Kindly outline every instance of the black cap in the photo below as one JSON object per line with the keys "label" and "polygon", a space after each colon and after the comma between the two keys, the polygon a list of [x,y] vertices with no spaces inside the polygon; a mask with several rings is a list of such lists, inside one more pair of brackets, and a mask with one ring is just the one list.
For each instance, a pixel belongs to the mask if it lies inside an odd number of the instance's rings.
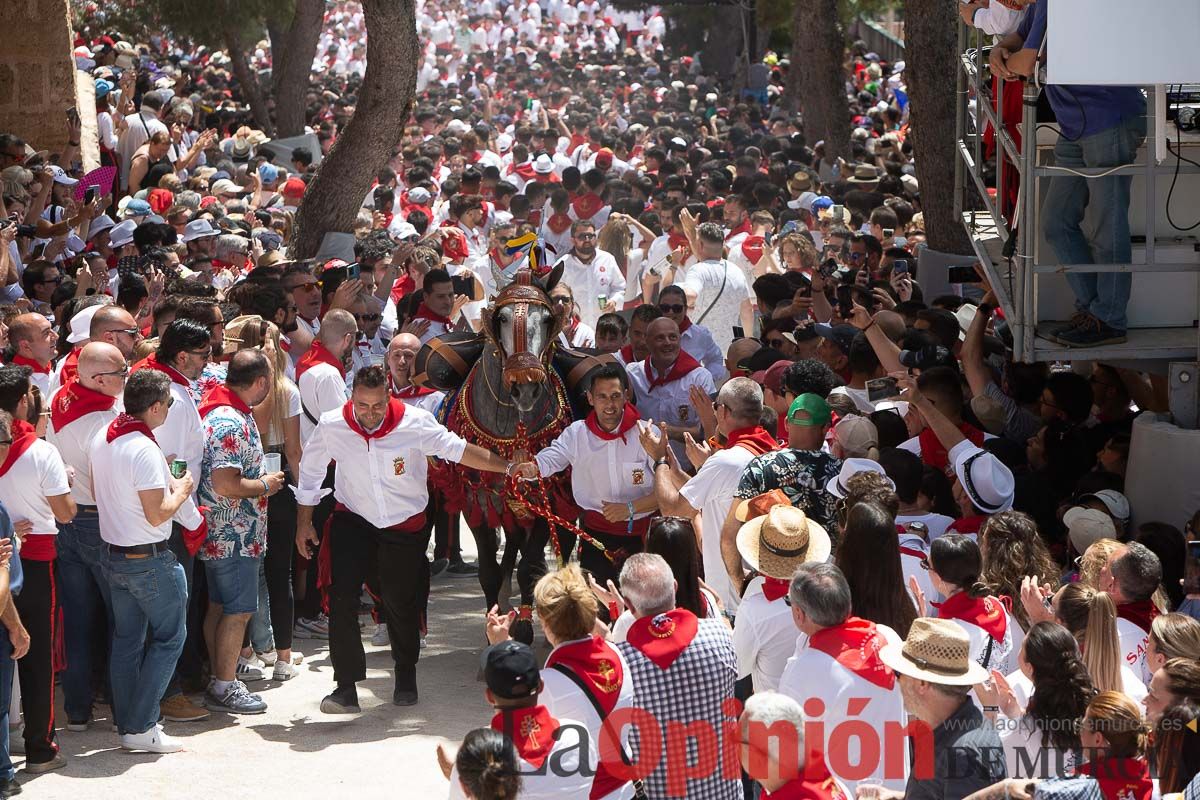
{"label": "black cap", "polygon": [[535,655],[529,646],[509,639],[489,647],[483,652],[482,663],[486,684],[495,696],[503,699],[514,700],[524,699],[537,692],[540,680],[540,670]]}
{"label": "black cap", "polygon": [[852,344],[859,331],[855,326],[847,324],[834,324],[818,323],[812,326],[818,335],[833,342],[844,354],[849,355]]}
{"label": "black cap", "polygon": [[736,366],[751,373],[765,370],[780,360],[788,360],[788,357],[775,348],[763,347],[740,361]]}

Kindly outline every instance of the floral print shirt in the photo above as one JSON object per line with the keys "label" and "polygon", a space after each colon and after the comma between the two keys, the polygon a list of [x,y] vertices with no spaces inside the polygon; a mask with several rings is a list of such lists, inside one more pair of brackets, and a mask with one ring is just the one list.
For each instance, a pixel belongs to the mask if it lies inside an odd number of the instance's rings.
{"label": "floral print shirt", "polygon": [[786,448],[756,457],[744,469],[734,497],[747,500],[777,488],[782,489],[794,506],[804,511],[807,516],[836,536],[836,506],[839,499],[825,490],[828,480],[838,477],[842,464],[841,460],[824,451],[809,451]]}
{"label": "floral print shirt", "polygon": [[214,560],[233,556],[262,557],[266,551],[268,502],[266,496],[250,498],[229,498],[219,495],[213,487],[212,476],[215,469],[235,468],[246,478],[254,479],[263,474],[263,448],[259,432],[252,415],[244,415],[231,406],[220,406],[209,412],[203,419],[205,446],[198,495],[202,506],[206,507],[207,537],[198,555],[203,560]]}

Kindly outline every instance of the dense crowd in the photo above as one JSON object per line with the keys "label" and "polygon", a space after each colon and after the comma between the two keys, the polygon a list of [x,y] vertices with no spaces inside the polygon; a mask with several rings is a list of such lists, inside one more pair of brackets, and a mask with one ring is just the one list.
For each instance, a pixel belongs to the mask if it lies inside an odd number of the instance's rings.
{"label": "dense crowd", "polygon": [[[1133,418],[1166,405],[1150,376],[1098,362],[1055,366],[1013,362],[1010,332],[982,270],[966,294],[926,295],[918,267],[925,236],[909,132],[904,63],[888,64],[857,42],[846,55],[846,88],[854,125],[848,158],[833,159],[778,102],[789,65],[769,53],[736,97],[696,57],[671,54],[659,9],[627,10],[591,0],[417,4],[421,52],[414,107],[398,149],[361,204],[351,251],[300,262],[289,257],[296,208],[352,111],[365,69],[365,20],[356,3],[329,6],[305,105],[318,146],[272,155],[223,54],[156,35],[134,46],[94,17],[80,23],[75,62],[94,79],[100,169],[80,168],[81,124],[71,116],[64,153],[0,132],[0,346],[0,608],[0,797],[20,792],[10,754],[22,752],[31,775],[67,766],[57,730],[85,731],[105,704],[122,748],[167,754],[181,748],[166,726],[267,709],[269,682],[297,678],[295,639],[328,640],[336,685],[320,704],[326,714],[361,714],[356,685],[366,674],[360,612],[374,615],[369,640],[392,650],[396,706],[419,703],[417,672],[431,579],[516,572],[536,585],[515,609],[504,596],[487,611],[482,676],[494,719],[439,756],[451,797],[934,798],[1200,796],[1200,557],[1199,520],[1160,519],[1123,495]],[[599,356],[583,391],[588,408],[544,448],[507,457],[445,427],[454,394],[432,389],[419,367],[442,342],[492,323],[488,303],[528,269],[549,297],[551,350]],[[462,560],[458,512],[431,475],[451,461],[519,483],[564,477],[582,538],[558,529],[559,564],[542,548],[479,540],[479,564]],[[965,5],[964,18],[1034,48],[1046,2]],[[1067,342],[1096,343],[1122,324],[1109,286],[1064,329]],[[541,665],[530,647],[530,621],[553,649]],[[250,66],[271,68],[265,41]]]}

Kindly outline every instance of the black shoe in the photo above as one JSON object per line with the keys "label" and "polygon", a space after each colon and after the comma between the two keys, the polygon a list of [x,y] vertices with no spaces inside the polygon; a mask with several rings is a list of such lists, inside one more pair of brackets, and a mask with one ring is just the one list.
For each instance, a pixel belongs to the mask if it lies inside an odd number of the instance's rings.
{"label": "black shoe", "polygon": [[327,714],[356,714],[361,713],[355,686],[351,685],[347,687],[340,686],[322,700],[320,710]]}
{"label": "black shoe", "polygon": [[67,761],[66,756],[59,752],[49,761],[33,763],[26,762],[24,771],[29,774],[41,774],[66,767]]}
{"label": "black shoe", "polygon": [[0,800],[14,796],[19,794],[23,791],[21,786],[14,777],[13,779],[0,779]]}
{"label": "black shoe", "polygon": [[510,635],[513,640],[523,643],[529,646],[533,646],[534,631],[531,619],[515,619],[510,627]]}
{"label": "black shoe", "polygon": [[449,558],[435,558],[431,565],[431,577],[435,577],[446,571],[450,564]]}
{"label": "black shoe", "polygon": [[418,693],[416,689],[406,689],[398,687],[393,691],[393,704],[397,706],[411,706],[418,704]]}
{"label": "black shoe", "polygon": [[1090,317],[1086,322],[1071,330],[1059,334],[1056,338],[1059,343],[1069,347],[1088,347],[1109,344],[1119,344],[1127,341],[1126,332],[1115,329],[1095,317]]}
{"label": "black shoe", "polygon": [[463,561],[457,561],[449,564],[446,571],[450,576],[465,577],[474,576],[478,574],[478,566],[475,564],[469,564]]}

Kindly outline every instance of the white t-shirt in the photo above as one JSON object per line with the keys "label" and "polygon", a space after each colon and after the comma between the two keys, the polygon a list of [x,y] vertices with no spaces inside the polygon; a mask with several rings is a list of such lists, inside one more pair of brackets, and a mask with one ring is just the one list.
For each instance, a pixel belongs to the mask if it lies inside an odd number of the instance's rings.
{"label": "white t-shirt", "polygon": [[[296,385],[290,380],[285,380],[283,384],[284,398],[284,419],[290,419],[302,415],[302,410],[300,394]],[[284,432],[280,430],[275,430],[274,426],[269,426],[267,430],[263,431],[263,442],[266,447],[281,447],[284,443]]]}
{"label": "white t-shirt", "polygon": [[724,352],[732,342],[733,336],[732,328],[741,324],[742,303],[753,299],[753,293],[741,269],[726,260],[722,259],[701,261],[688,267],[686,275],[679,283],[685,291],[696,296],[693,318],[695,323],[702,324],[710,330],[719,348]]}
{"label": "white t-shirt", "polygon": [[717,592],[727,611],[734,615],[740,602],[738,591],[729,576],[722,557],[720,544],[721,530],[727,517],[743,471],[755,456],[745,447],[731,447],[719,451],[708,458],[695,475],[680,488],[680,494],[692,507],[701,511],[701,551],[705,582]]}
{"label": "white t-shirt", "polygon": [[[153,526],[147,521],[138,492],[160,488],[165,492],[169,485],[170,471],[162,451],[156,443],[139,432],[122,435],[110,443],[106,441],[106,430],[101,430],[92,442],[93,483],[98,507],[102,539],[108,543],[123,546],[158,543],[170,538],[172,520]],[[188,499],[175,516],[186,528],[198,527],[201,518],[192,501]]]}
{"label": "white t-shirt", "polygon": [[38,439],[13,463],[7,473],[0,477],[0,498],[14,523],[25,520],[30,520],[34,524],[31,533],[36,534],[56,535],[58,530],[56,520],[47,498],[69,494],[70,490],[65,464],[57,449],[46,441]]}
{"label": "white t-shirt", "polygon": [[733,633],[733,639],[739,666],[739,678],[752,674],[755,692],[776,691],[786,663],[795,650],[797,631],[790,608],[783,598],[769,601],[762,590],[765,580],[756,576],[746,589],[739,607]]}

